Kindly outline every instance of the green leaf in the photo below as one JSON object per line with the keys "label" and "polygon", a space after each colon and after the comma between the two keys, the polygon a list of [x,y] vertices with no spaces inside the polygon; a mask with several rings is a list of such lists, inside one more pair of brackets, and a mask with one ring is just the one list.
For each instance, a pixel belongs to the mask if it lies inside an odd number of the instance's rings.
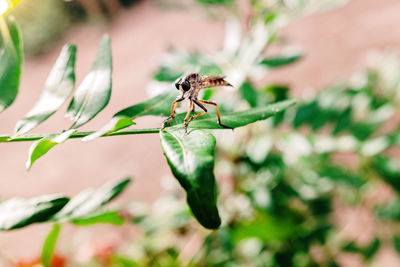
{"label": "green leaf", "polygon": [[71,95],[74,88],[75,80],[75,75],[74,70],[75,64],[76,46],[68,44],[64,46],[45,83],[45,85],[41,95],[38,101],[32,109],[26,114],[24,118],[17,122],[16,127],[16,134],[20,135],[25,133],[32,129],[47,119],[58,110],[65,101]]}
{"label": "green leaf", "polygon": [[163,82],[172,82],[179,78],[179,77],[183,75],[183,73],[177,71],[172,68],[161,66],[159,70],[153,76],[155,80]]}
{"label": "green leaf", "polygon": [[94,225],[92,224],[104,223],[116,225],[121,225],[125,222],[124,218],[120,215],[118,211],[103,211],[99,212],[95,212],[86,216],[73,219],[72,222],[77,225],[81,226]]}
{"label": "green leaf", "polygon": [[132,259],[127,258],[124,256],[119,255],[117,254],[113,254],[111,258],[112,266],[123,267],[136,267],[140,266],[137,262]]}
{"label": "green leaf", "polygon": [[29,199],[17,198],[10,199],[0,204],[0,230],[10,230],[23,227],[34,223],[46,221],[53,215],[63,208],[69,200],[68,198],[57,195],[47,195],[43,196]]}
{"label": "green leaf", "polygon": [[[246,125],[260,120],[264,120],[281,112],[285,110],[296,103],[292,100],[287,100],[261,107],[225,114],[222,111],[221,116],[221,122],[226,125],[235,128],[241,127]],[[218,124],[217,119],[217,115],[214,113],[207,113],[207,114],[195,119],[189,124],[189,128],[194,129],[224,129]],[[185,114],[179,114],[173,122],[172,126],[165,128],[169,130],[185,128],[183,123]]]}
{"label": "green leaf", "polygon": [[369,136],[371,136],[374,131],[380,126],[378,123],[352,123],[351,127],[350,125],[350,130],[351,134],[359,140],[362,141],[366,140]]}
{"label": "green leaf", "polygon": [[347,109],[340,113],[339,117],[338,118],[334,129],[332,133],[333,135],[337,135],[338,134],[344,130],[348,129],[352,124],[352,111],[351,107],[348,107]]}
{"label": "green leaf", "polygon": [[303,57],[303,54],[296,53],[294,54],[281,55],[267,58],[261,61],[260,64],[261,64],[270,68],[276,68],[291,64],[297,61]]}
{"label": "green leaf", "polygon": [[9,16],[6,18],[0,16],[0,112],[5,109],[13,103],[17,95],[19,86],[23,60],[23,53],[21,36],[20,31],[13,17]]}
{"label": "green leaf", "polygon": [[363,255],[366,260],[371,259],[376,253],[379,250],[380,246],[380,240],[376,238],[371,242],[371,243],[365,246],[361,246],[357,245],[353,240],[341,249],[346,252],[359,253]]}
{"label": "green leaf", "polygon": [[265,242],[275,240],[284,240],[289,238],[295,233],[299,231],[300,229],[296,223],[294,222],[292,218],[283,218],[275,216],[271,216],[265,213],[266,214],[258,214],[254,220],[241,222],[233,228],[232,234],[235,240],[241,240],[254,237],[259,238]]}
{"label": "green leaf", "polygon": [[86,137],[81,140],[84,141],[90,141],[101,136],[107,135],[111,133],[133,125],[132,119],[142,116],[150,115],[165,116],[170,115],[171,111],[171,103],[176,99],[178,94],[176,90],[165,92],[143,102],[133,105],[118,112],[114,115],[110,122],[101,129]]}
{"label": "green leaf", "polygon": [[394,236],[393,239],[393,246],[398,254],[400,254],[400,237],[398,236]]}
{"label": "green leaf", "polygon": [[51,267],[51,265],[56,245],[61,227],[61,226],[57,223],[53,225],[53,227],[46,238],[42,248],[41,261],[44,267]]}
{"label": "green leaf", "polygon": [[258,94],[257,92],[250,83],[246,82],[245,83],[244,82],[240,88],[239,88],[242,98],[246,100],[251,107],[255,107],[257,106]]}
{"label": "green leaf", "polygon": [[99,45],[98,51],[94,63],[90,72],[85,78],[75,93],[73,98],[68,108],[67,115],[73,118],[74,122],[71,128],[77,128],[83,125],[93,118],[102,110],[103,110],[108,103],[111,95],[111,89],[112,85],[111,81],[112,67],[112,60],[110,39],[108,35],[104,35]]}
{"label": "green leaf", "polygon": [[214,153],[216,142],[214,136],[208,132],[199,130],[191,132],[189,135],[185,135],[182,129],[177,131],[160,131],[161,144],[168,163],[173,174],[187,193],[187,201],[196,219],[205,227],[211,229],[217,229],[221,223],[217,207],[217,187],[213,171],[214,165]]}
{"label": "green leaf", "polygon": [[116,182],[110,182],[98,189],[88,189],[82,192],[70,200],[70,201],[60,212],[55,215],[52,219],[60,222],[85,220],[83,219],[90,217],[92,213],[96,212],[100,208],[107,203],[123,192],[123,191],[130,182],[130,178],[126,178]]}
{"label": "green leaf", "polygon": [[315,114],[317,114],[320,110],[317,100],[316,102],[315,100],[308,103],[301,104],[298,108],[297,108],[295,117],[293,121],[293,126],[296,128],[300,126],[305,123],[307,123],[311,124],[315,118]]}
{"label": "green leaf", "polygon": [[171,90],[158,95],[150,99],[140,103],[131,106],[120,111],[116,113],[113,117],[127,117],[132,119],[143,116],[149,115],[162,116],[166,116],[170,115],[171,111],[171,103],[178,97],[179,93],[175,90]]}
{"label": "green leaf", "polygon": [[64,132],[54,137],[45,137],[38,141],[32,144],[30,148],[29,153],[28,159],[26,163],[26,169],[29,171],[32,166],[34,162],[44,155],[51,149],[56,145],[64,142],[73,134],[77,131],[76,129],[72,129]]}
{"label": "green leaf", "polygon": [[396,161],[389,158],[387,158],[380,156],[375,156],[372,161],[372,167],[382,178],[385,182],[392,186],[395,191],[400,192],[400,169]]}
{"label": "green leaf", "polygon": [[354,187],[359,188],[363,185],[365,184],[365,180],[362,179],[362,177],[356,174],[353,174],[343,169],[338,166],[332,166],[324,163],[320,171],[318,172],[320,177],[324,177],[336,182],[341,183],[347,184]]}

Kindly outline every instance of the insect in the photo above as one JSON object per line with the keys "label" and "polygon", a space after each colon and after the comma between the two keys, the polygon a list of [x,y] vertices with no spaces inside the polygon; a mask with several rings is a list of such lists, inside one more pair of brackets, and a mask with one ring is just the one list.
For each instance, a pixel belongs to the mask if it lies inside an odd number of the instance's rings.
{"label": "insect", "polygon": [[[171,124],[175,116],[175,110],[178,103],[188,98],[190,102],[190,106],[184,121],[185,132],[187,135],[187,129],[189,124],[192,120],[201,116],[207,113],[207,108],[203,105],[212,105],[216,107],[217,113],[217,120],[219,125],[224,128],[234,129],[221,123],[220,116],[219,108],[217,104],[211,101],[202,100],[198,98],[199,91],[206,88],[218,86],[233,86],[224,79],[224,76],[203,76],[197,73],[191,73],[186,76],[177,80],[175,84],[175,87],[182,92],[182,95],[172,102],[171,107],[171,115],[165,120],[163,129],[167,126]],[[201,108],[203,112],[190,117],[191,112],[195,110],[196,105]]]}

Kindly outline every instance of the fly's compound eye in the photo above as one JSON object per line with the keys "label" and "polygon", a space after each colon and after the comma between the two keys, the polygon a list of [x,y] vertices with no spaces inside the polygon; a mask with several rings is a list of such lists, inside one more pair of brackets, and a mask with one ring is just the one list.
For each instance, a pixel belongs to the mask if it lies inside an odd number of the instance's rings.
{"label": "fly's compound eye", "polygon": [[190,89],[190,85],[189,81],[186,80],[181,84],[184,91],[188,91]]}

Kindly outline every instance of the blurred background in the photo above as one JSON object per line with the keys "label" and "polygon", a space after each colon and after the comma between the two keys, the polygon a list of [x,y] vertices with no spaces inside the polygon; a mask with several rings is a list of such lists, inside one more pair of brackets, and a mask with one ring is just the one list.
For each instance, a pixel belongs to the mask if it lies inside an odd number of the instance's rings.
{"label": "blurred background", "polygon": [[[145,100],[171,86],[178,76],[191,70],[202,70],[207,74],[223,73],[236,88],[211,91],[215,100],[227,109],[256,106],[287,98],[297,98],[299,106],[276,119],[229,132],[217,133],[218,155],[215,169],[220,191],[220,207],[224,227],[214,233],[203,229],[189,216],[176,223],[181,211],[186,209],[184,196],[166,164],[157,134],[100,138],[90,142],[71,140],[57,147],[37,162],[28,173],[24,167],[30,144],[24,142],[8,144],[0,143],[1,159],[0,197],[4,198],[37,196],[50,193],[62,193],[72,196],[89,187],[98,187],[112,179],[128,176],[134,177],[133,183],[118,201],[135,220],[122,226],[99,225],[88,227],[67,226],[63,229],[57,249],[59,255],[65,258],[68,266],[239,266],[400,266],[400,220],[400,166],[398,149],[400,97],[400,19],[400,2],[396,0],[308,1],[272,1],[222,0],[218,1],[142,0],[83,0],[79,1],[43,0],[30,1],[24,0],[12,12],[22,29],[26,54],[19,93],[15,103],[0,115],[0,133],[12,133],[16,121],[25,115],[38,99],[44,82],[63,44],[75,43],[78,48],[76,65],[77,85],[89,70],[100,38],[108,32],[112,41],[113,67],[113,91],[110,103],[102,113],[81,129],[96,130],[105,125],[116,111]],[[40,254],[41,245],[51,227],[46,223],[8,232],[0,232],[0,267],[33,260]],[[59,132],[70,124],[59,111],[45,123],[34,129],[33,133]],[[136,121],[139,128],[158,127],[164,118],[145,117]],[[278,55],[299,55],[281,65],[267,60]]]}

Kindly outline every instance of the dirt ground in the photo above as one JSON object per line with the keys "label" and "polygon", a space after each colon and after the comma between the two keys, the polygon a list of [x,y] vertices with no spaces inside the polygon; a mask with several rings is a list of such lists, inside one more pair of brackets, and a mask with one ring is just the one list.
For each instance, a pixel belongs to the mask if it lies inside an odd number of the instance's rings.
{"label": "dirt ground", "polygon": [[[196,49],[208,52],[216,51],[222,44],[223,22],[207,20],[200,11],[162,10],[144,1],[128,10],[124,10],[110,25],[103,26],[83,24],[73,28],[49,51],[40,57],[25,60],[20,93],[15,104],[0,115],[0,133],[12,133],[15,122],[25,114],[38,98],[44,81],[62,45],[67,42],[74,42],[78,45],[77,66],[77,84],[89,69],[95,54],[97,43],[104,32],[108,32],[112,39],[114,69],[113,82],[113,93],[109,106],[95,119],[86,125],[82,130],[96,129],[104,125],[115,111],[147,98],[145,88],[163,53],[170,46],[182,49]],[[63,193],[71,196],[88,187],[98,187],[112,179],[130,176],[134,178],[134,182],[123,196],[126,199],[135,199],[151,202],[161,194],[160,177],[171,175],[161,151],[158,135],[149,135],[102,138],[85,144],[77,140],[71,140],[57,147],[44,157],[36,162],[31,171],[26,172],[24,167],[30,143],[0,144],[1,161],[0,196],[4,198],[36,196],[47,193]],[[275,71],[266,79],[270,81],[290,84],[296,94],[301,94],[307,90],[317,90],[337,79],[342,78],[365,65],[366,55],[370,50],[400,47],[400,2],[396,0],[353,0],[349,4],[331,11],[315,14],[301,19],[282,30],[282,34],[288,39],[288,46],[300,48],[307,56],[300,62],[287,68]],[[24,229],[0,234],[0,259],[30,258],[39,254],[41,244],[48,230],[48,225],[35,225]],[[130,228],[96,227],[84,229],[94,233],[102,232],[98,239],[111,242],[134,236],[135,230]],[[69,127],[70,122],[63,117],[63,111],[58,113],[32,132],[51,132]],[[161,118],[146,118],[138,121],[138,127],[151,127],[161,124]],[[394,261],[393,251],[379,256],[387,263],[383,266],[400,266]],[[62,233],[62,240],[68,240],[79,230],[69,225]],[[197,38],[203,34],[211,38]]]}

